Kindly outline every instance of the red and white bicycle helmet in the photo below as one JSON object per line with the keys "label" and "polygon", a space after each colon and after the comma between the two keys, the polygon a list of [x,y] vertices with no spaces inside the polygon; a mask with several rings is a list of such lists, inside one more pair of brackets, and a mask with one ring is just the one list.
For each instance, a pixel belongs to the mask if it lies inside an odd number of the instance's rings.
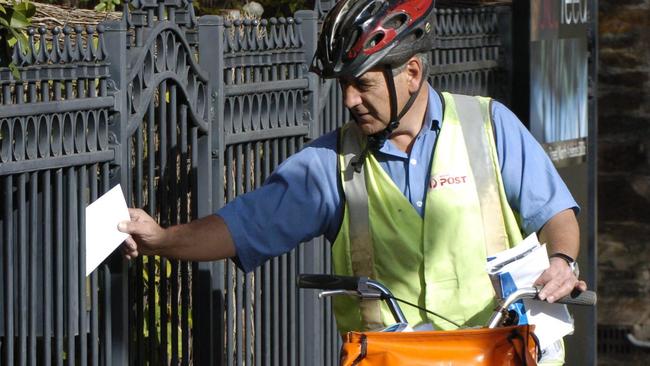
{"label": "red and white bicycle helmet", "polygon": [[400,66],[415,54],[432,49],[433,44],[435,19],[434,10],[436,0],[340,0],[325,17],[311,69],[324,78],[335,78],[343,76],[357,77],[377,65]]}

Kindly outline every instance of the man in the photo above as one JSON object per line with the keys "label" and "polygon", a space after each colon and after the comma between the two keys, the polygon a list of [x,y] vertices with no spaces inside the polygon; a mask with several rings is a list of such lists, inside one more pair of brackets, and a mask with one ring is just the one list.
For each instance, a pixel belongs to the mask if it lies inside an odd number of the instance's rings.
{"label": "man", "polygon": [[[575,214],[578,207],[540,146],[507,108],[488,99],[438,94],[426,82],[428,60],[426,54],[432,45],[434,24],[434,0],[340,0],[325,19],[312,69],[324,78],[338,78],[343,89],[344,103],[355,119],[342,128],[316,140],[283,163],[259,189],[239,197],[213,215],[186,224],[163,229],[142,210],[131,209],[132,221],[121,223],[119,229],[132,235],[123,246],[126,257],[133,258],[140,254],[159,255],[189,260],[213,260],[232,257],[247,272],[270,258],[285,253],[305,241],[324,234],[332,243],[334,272],[340,274],[368,275],[386,284],[397,295],[467,326],[484,325],[493,306],[494,294],[484,269],[487,254],[516,245],[525,233],[537,232],[551,254],[550,266],[536,282],[544,287],[539,297],[552,302],[576,288],[587,289],[571,270],[579,249],[579,232]],[[334,305],[340,331],[378,326],[392,319],[375,303],[361,303],[339,298]],[[404,309],[408,320],[414,325],[430,322],[445,330],[454,326],[415,309]]]}

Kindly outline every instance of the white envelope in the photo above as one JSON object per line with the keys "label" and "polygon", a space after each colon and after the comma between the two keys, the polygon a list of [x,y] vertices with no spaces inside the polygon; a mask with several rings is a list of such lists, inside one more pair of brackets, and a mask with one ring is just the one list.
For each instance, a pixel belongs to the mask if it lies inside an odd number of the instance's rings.
{"label": "white envelope", "polygon": [[125,199],[119,184],[86,207],[86,277],[91,273],[128,237],[128,234],[118,231],[117,226],[119,222],[131,220],[129,214]]}

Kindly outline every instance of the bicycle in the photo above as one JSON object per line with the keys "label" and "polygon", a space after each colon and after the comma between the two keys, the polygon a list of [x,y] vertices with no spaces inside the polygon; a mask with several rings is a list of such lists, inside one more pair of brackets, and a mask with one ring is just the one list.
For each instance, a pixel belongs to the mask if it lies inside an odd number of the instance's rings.
{"label": "bicycle", "polygon": [[[524,365],[528,366],[536,365],[541,354],[531,325],[516,325],[518,321],[515,312],[507,310],[511,304],[523,299],[536,299],[542,287],[531,287],[517,290],[504,299],[500,299],[496,308],[485,327],[442,331],[388,332],[384,331],[350,332],[345,335],[341,353],[340,366],[407,365]],[[297,287],[304,289],[310,288],[321,290],[319,298],[342,295],[355,296],[364,299],[384,300],[397,323],[408,323],[398,303],[403,302],[412,306],[416,306],[393,296],[389,289],[379,282],[363,277],[356,277],[314,274],[303,274],[298,276]],[[563,304],[586,305],[595,305],[597,297],[594,291],[574,292],[556,302]],[[437,316],[441,316],[425,309],[421,309]]]}

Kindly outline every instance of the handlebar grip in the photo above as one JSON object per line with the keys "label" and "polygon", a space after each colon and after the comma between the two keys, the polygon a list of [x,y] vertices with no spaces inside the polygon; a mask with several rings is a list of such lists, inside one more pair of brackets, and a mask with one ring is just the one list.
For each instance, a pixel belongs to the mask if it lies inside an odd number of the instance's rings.
{"label": "handlebar grip", "polygon": [[578,305],[594,306],[597,302],[597,296],[596,292],[592,291],[584,291],[574,290],[571,294],[564,297],[556,301],[556,303]]}
{"label": "handlebar grip", "polygon": [[358,290],[360,278],[358,277],[315,274],[300,274],[297,278],[297,287],[302,288],[308,288],[326,290],[349,290],[354,291]]}

